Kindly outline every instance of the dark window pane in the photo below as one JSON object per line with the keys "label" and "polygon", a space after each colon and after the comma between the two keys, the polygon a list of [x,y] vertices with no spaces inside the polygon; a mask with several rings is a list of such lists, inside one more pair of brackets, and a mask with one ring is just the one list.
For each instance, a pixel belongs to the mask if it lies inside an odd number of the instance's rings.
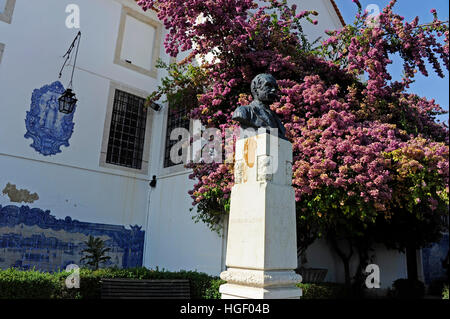
{"label": "dark window pane", "polygon": [[165,150],[164,163],[164,167],[171,167],[180,163],[173,163],[170,158],[170,151],[172,147],[179,141],[175,140],[170,140],[170,135],[172,131],[176,128],[184,128],[189,130],[189,124],[190,124],[188,108],[184,105],[175,107],[169,106],[169,111],[167,123],[166,138]]}
{"label": "dark window pane", "polygon": [[107,151],[106,162],[112,164],[137,169],[141,169],[142,165],[142,161],[147,113],[144,108],[145,99],[139,97],[117,89],[115,93],[110,130],[109,142]]}

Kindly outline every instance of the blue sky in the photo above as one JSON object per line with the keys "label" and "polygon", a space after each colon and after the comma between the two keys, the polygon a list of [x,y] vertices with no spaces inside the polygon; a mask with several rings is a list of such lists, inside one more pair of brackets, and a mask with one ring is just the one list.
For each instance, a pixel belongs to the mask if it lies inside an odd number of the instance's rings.
{"label": "blue sky", "polygon": [[[437,10],[439,19],[445,21],[449,21],[449,4],[448,0],[398,0],[394,8],[394,12],[404,16],[407,21],[411,21],[417,16],[419,16],[419,23],[424,24],[432,21],[433,17],[430,11],[433,8]],[[438,77],[430,67],[429,69],[429,76],[426,77],[418,73],[416,77],[416,82],[411,85],[410,92],[430,99],[434,98],[437,103],[448,112],[449,108],[449,72],[445,69],[445,78]],[[347,24],[351,24],[354,20],[355,15],[357,11],[357,6],[350,0],[335,0]],[[389,0],[359,0],[364,10],[371,4],[379,5],[380,11],[389,3]],[[401,75],[402,65],[394,60],[394,63],[390,69],[394,79],[400,79]],[[441,122],[444,121],[448,123],[449,113],[438,117]]]}

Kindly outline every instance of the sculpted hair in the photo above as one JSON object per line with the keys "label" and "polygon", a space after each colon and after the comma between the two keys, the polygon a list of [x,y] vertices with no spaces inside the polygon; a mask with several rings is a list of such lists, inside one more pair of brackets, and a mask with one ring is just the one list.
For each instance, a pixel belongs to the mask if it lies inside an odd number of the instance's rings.
{"label": "sculpted hair", "polygon": [[276,80],[271,74],[267,74],[263,73],[264,74],[259,74],[252,80],[251,85],[251,92],[254,98],[255,97],[257,96],[257,90],[261,88],[263,83],[263,80],[268,81],[268,80],[272,80],[276,82]]}

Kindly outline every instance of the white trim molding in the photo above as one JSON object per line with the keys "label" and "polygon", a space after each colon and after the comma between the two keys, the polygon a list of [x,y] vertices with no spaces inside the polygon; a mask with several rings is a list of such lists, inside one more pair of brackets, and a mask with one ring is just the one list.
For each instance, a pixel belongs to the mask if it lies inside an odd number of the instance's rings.
{"label": "white trim molding", "polygon": [[16,1],[17,0],[6,0],[6,3],[4,8],[0,8],[2,9],[0,12],[0,21],[7,22],[5,23],[11,24],[12,20],[13,13]]}
{"label": "white trim molding", "polygon": [[[162,33],[162,25],[159,21],[155,20],[144,14],[138,12],[126,6],[122,6],[122,10],[119,29],[114,58],[114,63],[145,75],[155,78],[157,78],[158,72],[156,67],[157,61],[160,56]],[[144,68],[133,64],[128,62],[121,59],[122,48],[125,34],[126,21],[127,16],[134,18],[143,23],[147,24],[155,29],[155,35],[154,37],[151,68],[150,70]]]}
{"label": "white trim molding", "polygon": [[3,51],[4,53],[5,44],[1,43],[0,44],[0,65],[2,61]]}

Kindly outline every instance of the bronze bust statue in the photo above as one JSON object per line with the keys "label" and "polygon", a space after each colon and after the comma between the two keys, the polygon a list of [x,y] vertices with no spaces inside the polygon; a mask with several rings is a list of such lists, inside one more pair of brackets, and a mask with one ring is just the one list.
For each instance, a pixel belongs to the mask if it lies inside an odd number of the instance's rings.
{"label": "bronze bust statue", "polygon": [[254,100],[248,105],[238,107],[235,111],[232,118],[238,122],[243,129],[249,128],[260,129],[258,128],[278,129],[278,137],[286,139],[285,134],[286,131],[284,126],[276,114],[270,109],[270,105],[277,100],[279,89],[275,78],[269,74],[259,74],[252,80],[251,87],[252,96]]}

